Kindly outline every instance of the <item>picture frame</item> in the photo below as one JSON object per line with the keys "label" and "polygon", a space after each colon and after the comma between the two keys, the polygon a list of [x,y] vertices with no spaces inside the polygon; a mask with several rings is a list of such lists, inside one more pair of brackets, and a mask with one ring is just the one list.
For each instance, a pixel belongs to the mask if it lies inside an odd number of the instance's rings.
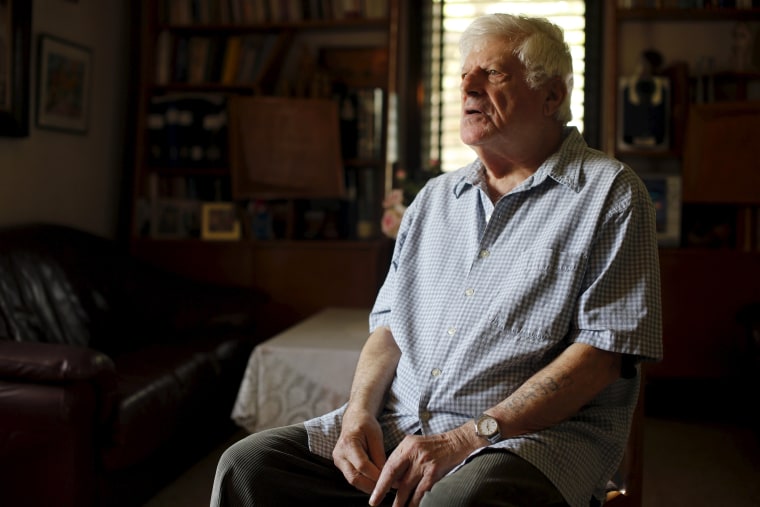
{"label": "picture frame", "polygon": [[176,239],[198,237],[200,232],[200,201],[181,199],[158,199],[152,203],[152,210],[150,222],[151,238],[162,239]]}
{"label": "picture frame", "polygon": [[31,20],[31,2],[24,0],[0,0],[0,136],[13,137],[25,137],[29,136],[30,70]]}
{"label": "picture frame", "polygon": [[677,175],[641,174],[640,176],[646,187],[652,200],[655,210],[657,239],[660,247],[679,247],[681,242],[681,228],[682,184],[681,177]]}
{"label": "picture frame", "polygon": [[208,240],[239,240],[241,237],[241,225],[235,204],[230,202],[208,202],[202,204],[201,233],[201,239]]}
{"label": "picture frame", "polygon": [[49,35],[42,34],[39,41],[37,111],[37,127],[83,134],[87,132],[92,78],[92,52],[84,46]]}

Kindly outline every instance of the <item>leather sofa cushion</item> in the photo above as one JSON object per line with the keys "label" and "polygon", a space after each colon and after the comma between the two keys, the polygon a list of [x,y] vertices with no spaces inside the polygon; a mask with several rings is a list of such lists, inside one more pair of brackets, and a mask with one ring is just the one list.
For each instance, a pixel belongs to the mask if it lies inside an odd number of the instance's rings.
{"label": "leather sofa cushion", "polygon": [[198,398],[204,398],[204,389],[211,393],[216,380],[211,357],[190,346],[178,346],[154,345],[145,347],[138,352],[124,354],[115,360],[118,377],[119,402],[110,437],[111,444],[104,449],[103,458],[106,468],[122,468],[145,459],[174,432],[183,415],[191,413],[188,406],[197,402]]}
{"label": "leather sofa cushion", "polygon": [[[184,344],[158,344],[146,346],[135,352],[128,352],[115,357],[114,361],[118,375],[118,395],[119,403],[111,429],[109,443],[103,450],[103,461],[106,469],[117,469],[127,467],[146,458],[190,422],[184,419],[219,414],[218,404],[226,405],[221,411],[231,412],[237,378],[227,378],[224,374],[229,371],[241,371],[240,367],[230,369],[229,363],[247,360],[250,349],[250,341],[230,339],[226,341],[202,340],[192,340]],[[229,399],[219,398],[219,392],[229,393]],[[200,421],[192,420],[194,426]]]}

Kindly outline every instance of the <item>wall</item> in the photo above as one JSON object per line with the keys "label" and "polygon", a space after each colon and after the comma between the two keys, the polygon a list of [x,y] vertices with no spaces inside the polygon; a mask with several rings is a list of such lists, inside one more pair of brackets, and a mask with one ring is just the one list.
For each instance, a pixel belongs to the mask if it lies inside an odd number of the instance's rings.
{"label": "wall", "polygon": [[[129,77],[128,16],[128,0],[19,0],[33,2],[30,90],[30,136],[25,138],[0,137],[0,226],[34,222],[51,222],[75,226],[108,237],[116,237],[120,186],[123,169],[127,90]],[[82,135],[42,129],[36,127],[37,49],[41,33],[52,35],[91,48],[93,57],[92,83],[88,133]]]}

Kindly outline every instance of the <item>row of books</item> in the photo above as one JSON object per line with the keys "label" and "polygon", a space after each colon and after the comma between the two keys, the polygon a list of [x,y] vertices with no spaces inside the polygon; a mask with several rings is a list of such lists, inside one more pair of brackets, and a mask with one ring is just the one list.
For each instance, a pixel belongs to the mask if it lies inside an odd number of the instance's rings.
{"label": "row of books", "polygon": [[378,19],[386,17],[388,12],[388,0],[162,0],[160,15],[161,23],[173,25],[204,24],[249,24],[298,22],[313,20]]}
{"label": "row of books", "polygon": [[662,8],[689,9],[712,8],[736,8],[741,9],[760,8],[760,0],[618,0],[618,7],[622,9],[645,8],[652,8],[657,9]]}
{"label": "row of books", "polygon": [[155,82],[159,85],[166,85],[172,83],[189,83],[194,84],[209,83],[258,85],[271,69],[273,61],[287,50],[290,38],[285,34],[253,34],[224,37],[198,36],[176,36],[166,30],[158,35],[156,43],[156,67]]}
{"label": "row of books", "polygon": [[342,155],[344,159],[350,159],[375,160],[381,158],[383,123],[384,94],[382,88],[362,88],[358,89],[346,89],[340,90],[334,95],[334,99],[338,101],[339,106],[340,132]]}

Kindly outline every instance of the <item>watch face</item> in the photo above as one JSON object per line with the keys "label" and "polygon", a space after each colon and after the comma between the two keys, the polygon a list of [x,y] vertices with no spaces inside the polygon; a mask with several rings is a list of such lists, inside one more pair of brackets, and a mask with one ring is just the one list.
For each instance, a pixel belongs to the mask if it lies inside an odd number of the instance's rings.
{"label": "watch face", "polygon": [[478,422],[478,433],[483,436],[488,437],[493,435],[498,432],[498,424],[496,420],[490,417],[482,417]]}

